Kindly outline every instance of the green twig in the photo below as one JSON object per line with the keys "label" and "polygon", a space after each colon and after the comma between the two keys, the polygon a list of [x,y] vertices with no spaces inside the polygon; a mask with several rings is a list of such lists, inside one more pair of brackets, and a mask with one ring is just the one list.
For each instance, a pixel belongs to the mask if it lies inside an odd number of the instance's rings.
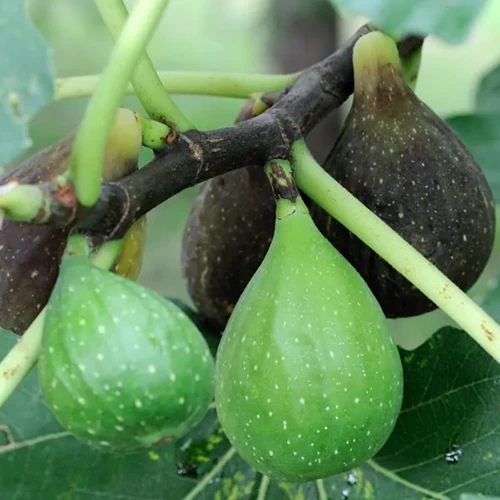
{"label": "green twig", "polygon": [[265,500],[267,495],[268,487],[269,489],[270,480],[268,476],[264,475],[263,474],[260,484],[258,492],[257,499],[255,500]]}
{"label": "green twig", "polygon": [[150,119],[144,117],[137,113],[136,112],[136,117],[141,126],[142,134],[142,144],[151,149],[158,150],[163,148],[168,140],[168,137],[171,132],[171,128],[166,124]]}
{"label": "green twig", "polygon": [[106,145],[108,137],[114,121],[122,95],[145,48],[160,19],[168,0],[150,0],[146,2],[137,2],[115,45],[110,61],[99,81],[98,85],[90,100],[76,136],[71,161],[71,176],[75,186],[75,192],[80,203],[86,206],[92,206],[98,199]]}
{"label": "green twig", "polygon": [[42,192],[37,186],[29,185],[20,185],[16,182],[10,182],[0,187],[0,208],[4,210],[6,216],[10,219],[16,221],[29,221],[36,218],[39,213],[45,206],[45,199]]}
{"label": "green twig", "polygon": [[[157,74],[165,90],[170,94],[215,96],[246,99],[254,93],[270,93],[282,90],[294,82],[300,73],[279,75],[233,73],[222,73],[203,71],[162,71]],[[100,75],[89,75],[76,77],[60,78],[56,79],[56,99],[59,100],[71,98],[91,96],[98,84]],[[126,86],[125,93],[130,94],[134,93],[134,88],[131,83]]]}
{"label": "green twig", "polygon": [[[5,357],[0,363],[0,409],[37,362],[41,350],[44,321],[46,313],[46,306],[28,328],[18,342]],[[93,264],[102,269],[109,269],[120,252],[122,240],[104,243],[97,252],[90,259]],[[79,252],[86,253],[85,245],[82,245],[81,235],[75,235],[70,238],[67,245],[68,251],[74,253]]]}
{"label": "green twig", "polygon": [[[177,107],[168,94],[158,76],[154,66],[146,51],[144,50],[137,64],[131,80],[136,94],[149,116],[155,120],[169,124],[175,129],[182,132],[195,128]],[[122,0],[95,0],[96,5],[107,28],[112,37],[117,40],[127,21],[128,15],[127,9]]]}
{"label": "green twig", "polygon": [[98,268],[106,270],[110,269],[118,256],[119,255],[123,245],[123,240],[115,240],[104,243],[89,259],[92,264]]}
{"label": "green twig", "polygon": [[292,148],[296,181],[300,189],[391,265],[404,276],[456,322],[498,362],[500,362],[500,325],[496,322],[471,299],[423,256],[323,170],[311,155],[303,141],[297,141]]}
{"label": "green twig", "polygon": [[46,311],[45,307],[29,327],[21,338],[4,358],[0,363],[0,409],[7,400],[23,380],[35,364],[40,354],[43,328]]}
{"label": "green twig", "polygon": [[318,479],[320,480],[316,480],[316,485],[318,492],[318,496],[319,500],[328,500],[328,496],[324,483],[322,479]]}

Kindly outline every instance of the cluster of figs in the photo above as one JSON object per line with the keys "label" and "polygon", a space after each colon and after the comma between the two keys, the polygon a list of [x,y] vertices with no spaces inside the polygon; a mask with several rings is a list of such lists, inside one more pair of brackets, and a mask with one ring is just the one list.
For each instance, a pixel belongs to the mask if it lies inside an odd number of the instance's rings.
{"label": "cluster of figs", "polygon": [[[140,219],[129,230],[120,254],[110,270],[99,269],[86,256],[65,250],[68,235],[64,230],[7,222],[1,234],[0,325],[21,335],[41,309],[46,306],[42,351],[38,368],[41,387],[48,404],[62,426],[91,445],[124,450],[140,449],[184,436],[203,419],[214,399],[221,426],[239,455],[261,473],[281,481],[302,482],[332,476],[361,464],[378,453],[392,432],[403,401],[403,371],[398,350],[390,333],[387,318],[416,316],[434,309],[435,304],[311,200],[303,199],[294,181],[293,166],[287,159],[270,159],[265,166],[252,166],[219,176],[204,184],[193,207],[184,234],[182,260],[189,291],[200,317],[223,332],[215,358],[196,322],[178,305],[135,282],[142,257],[145,221]],[[473,285],[485,267],[492,251],[495,223],[493,196],[479,166],[454,132],[417,97],[405,81],[395,42],[382,33],[372,32],[360,38],[353,49],[354,97],[350,111],[323,168],[465,291]],[[105,178],[116,179],[136,169],[141,136],[132,112],[120,111],[108,144]],[[68,138],[29,159],[2,181],[43,182],[66,169],[73,138]]]}

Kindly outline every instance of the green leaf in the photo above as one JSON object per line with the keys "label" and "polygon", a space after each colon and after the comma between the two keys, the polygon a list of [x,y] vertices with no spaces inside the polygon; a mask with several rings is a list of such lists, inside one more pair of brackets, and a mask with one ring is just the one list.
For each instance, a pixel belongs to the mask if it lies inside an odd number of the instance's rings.
{"label": "green leaf", "polygon": [[345,10],[351,13],[360,14],[369,18],[381,29],[397,37],[407,34],[422,35],[432,34],[448,42],[455,43],[461,42],[465,39],[478,15],[486,3],[486,0],[456,0],[452,2],[447,0],[330,0],[334,7]]}
{"label": "green leaf", "polygon": [[[403,355],[405,375],[405,395],[403,409],[391,438],[375,459],[352,471],[326,480],[301,484],[269,482],[234,453],[217,422],[215,412],[210,411],[203,423],[187,436],[173,444],[131,455],[115,455],[91,448],[63,432],[43,402],[36,379],[36,371],[32,372],[0,412],[0,466],[2,481],[2,498],[21,498],[25,500],[44,498],[90,500],[103,497],[114,498],[200,500],[219,499],[254,499],[260,489],[260,499],[284,500],[288,499],[323,500],[327,498],[357,500],[420,500],[424,499],[453,500],[473,499],[475,495],[494,495],[500,491],[500,439],[498,419],[500,408],[500,367],[464,332],[450,327],[437,332],[432,339],[417,350]],[[0,357],[9,350],[17,337],[0,331]],[[455,452],[459,462],[451,464],[446,459],[446,452]]]}
{"label": "green leaf", "polygon": [[3,132],[0,136],[0,167],[13,159],[32,144],[28,131],[28,122],[39,109],[52,99],[54,89],[51,64],[49,58],[49,52],[44,40],[28,19],[26,9],[26,2],[18,1],[5,1],[0,3],[0,45],[3,49],[0,61],[0,128]]}
{"label": "green leaf", "polygon": [[481,112],[488,113],[496,112],[500,113],[500,65],[487,73],[481,80],[476,97],[476,109]]}
{"label": "green leaf", "polygon": [[488,181],[493,192],[495,200],[500,201],[500,170],[498,167],[498,160],[500,157],[500,112],[498,113],[459,115],[447,118],[447,122],[465,143],[477,161],[485,172]]}
{"label": "green leaf", "polygon": [[394,433],[376,458],[377,464],[391,470],[401,478],[451,498],[456,498],[462,493],[497,494],[500,490],[500,457],[497,452],[500,445],[500,439],[498,415],[500,411],[500,365],[465,333],[454,328],[444,328],[435,334],[430,341],[417,350],[403,356],[405,375],[405,393],[403,405]]}

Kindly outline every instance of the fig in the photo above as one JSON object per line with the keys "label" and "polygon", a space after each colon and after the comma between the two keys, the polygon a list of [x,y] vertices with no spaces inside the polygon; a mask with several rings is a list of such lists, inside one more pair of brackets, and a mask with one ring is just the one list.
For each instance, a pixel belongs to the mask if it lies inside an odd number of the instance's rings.
{"label": "fig", "polygon": [[[68,230],[5,220],[0,233],[0,327],[10,330],[21,336],[47,302],[57,278],[60,260],[67,242]],[[141,132],[137,125],[134,112],[124,109],[120,109],[108,141],[103,179],[109,181],[117,179],[135,170],[141,143]],[[75,134],[71,134],[60,141],[33,155],[0,180],[0,184],[16,181],[27,184],[36,184],[48,181],[54,177],[63,173],[68,169]],[[138,223],[134,230],[134,246],[137,259],[142,258],[142,252],[137,244],[141,240],[138,229],[145,223]],[[117,267],[126,253],[130,254],[130,237],[117,262]],[[137,272],[125,271],[133,275]]]}
{"label": "fig", "polygon": [[269,184],[261,167],[252,166],[224,174],[206,182],[197,197],[185,228],[182,245],[182,264],[189,294],[198,311],[216,328],[223,329],[239,297],[262,261],[269,247],[273,232],[273,224],[274,202]]}
{"label": "fig", "polygon": [[61,425],[75,436],[92,444],[127,450],[150,446],[160,441],[165,442],[182,436],[203,419],[213,398],[214,361],[206,342],[194,324],[182,310],[156,293],[120,276],[93,266],[86,257],[70,255],[63,257],[56,285],[48,303],[43,335],[42,350],[38,368],[41,389],[48,405]]}
{"label": "fig", "polygon": [[[353,103],[338,139],[324,163],[324,169],[446,275],[464,291],[470,289],[482,272],[492,252],[495,228],[495,214],[492,194],[482,170],[464,144],[443,120],[419,99],[404,80],[395,41],[380,32],[373,32],[361,38],[354,47],[353,58],[355,88]],[[319,229],[356,269],[366,281],[389,318],[417,316],[437,307],[405,278],[317,205],[310,206],[311,214]]]}
{"label": "fig", "polygon": [[[185,227],[182,244],[182,266],[189,294],[200,315],[204,316],[213,327],[222,330],[225,326],[239,297],[262,261],[269,247],[273,232],[274,201],[271,189],[262,168],[257,166],[251,166],[224,174],[209,180],[202,187],[196,199]],[[264,111],[264,107],[251,100],[243,108],[236,120],[241,121]]]}
{"label": "fig", "polygon": [[215,397],[219,420],[229,439],[241,457],[263,474],[282,481],[295,482],[309,481],[337,474],[359,465],[374,455],[387,440],[393,428],[401,406],[403,385],[401,361],[382,310],[369,288],[357,272],[317,229],[292,180],[288,162],[277,160],[269,163],[276,197],[276,218],[274,235],[268,252],[237,303],[224,332],[216,359]]}

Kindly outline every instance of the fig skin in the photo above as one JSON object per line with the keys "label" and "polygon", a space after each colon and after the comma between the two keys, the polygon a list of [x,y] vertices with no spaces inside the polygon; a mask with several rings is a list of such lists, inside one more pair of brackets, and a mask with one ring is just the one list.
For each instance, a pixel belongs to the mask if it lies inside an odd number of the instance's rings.
{"label": "fig skin", "polygon": [[[0,234],[0,327],[22,335],[46,304],[57,279],[59,265],[69,235],[68,230],[12,221],[5,219]],[[142,139],[134,113],[126,109],[120,109],[118,113],[107,144],[103,177],[105,181],[115,180],[137,169],[137,161]],[[26,184],[37,184],[45,182],[65,172],[69,167],[72,148],[75,134],[73,133],[58,142],[36,153],[0,179],[0,185],[15,181]],[[137,254],[142,258],[142,251]],[[130,270],[133,275],[136,270]],[[122,255],[126,252],[125,246]]]}
{"label": "fig skin", "polygon": [[[375,31],[359,40],[353,52],[355,87],[353,103],[340,135],[324,164],[326,171],[436,266],[464,291],[470,289],[482,272],[492,252],[495,229],[495,214],[492,193],[481,169],[463,143],[448,125],[418,98],[404,80],[395,44],[391,39]],[[392,318],[415,316],[434,310],[436,306],[406,279],[356,237],[314,203],[310,212],[319,229],[365,279],[380,303],[387,317]]]}

